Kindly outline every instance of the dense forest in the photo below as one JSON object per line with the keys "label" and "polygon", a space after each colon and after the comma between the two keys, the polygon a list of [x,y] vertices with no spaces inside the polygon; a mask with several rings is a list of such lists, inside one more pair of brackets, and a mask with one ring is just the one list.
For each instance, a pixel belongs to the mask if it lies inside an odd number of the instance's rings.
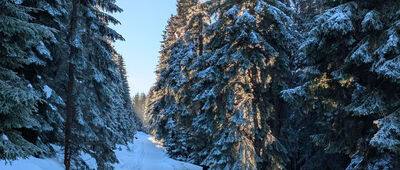
{"label": "dense forest", "polygon": [[[162,38],[159,62],[156,69],[157,80],[148,94],[137,94],[132,97],[129,90],[124,59],[115,49],[113,42],[125,39],[108,25],[120,23],[111,14],[124,11],[116,5],[116,0],[0,0],[0,161],[10,162],[21,159],[54,157],[62,152],[64,169],[92,169],[81,155],[88,155],[95,160],[97,169],[105,170],[114,169],[119,160],[115,151],[134,143],[137,130],[151,133],[166,149],[169,156],[177,160],[191,163],[207,169],[223,170],[273,170],[277,169],[298,170],[361,170],[365,169],[378,170],[400,169],[400,0],[177,0],[177,12],[170,17]],[[163,150],[152,145],[150,135],[140,132],[138,146],[146,146],[158,154],[163,154]],[[146,155],[144,148],[136,149],[141,155],[123,155],[127,157],[141,159],[155,155]],[[184,164],[171,159],[168,163]]]}
{"label": "dense forest", "polygon": [[0,160],[10,161],[31,156],[40,157],[56,155],[54,146],[62,146],[65,152],[64,161],[65,169],[89,169],[85,162],[79,155],[88,154],[96,160],[98,169],[112,169],[112,164],[118,162],[113,150],[117,144],[125,144],[133,139],[135,128],[134,115],[127,83],[125,67],[123,58],[115,50],[111,43],[117,40],[123,40],[122,36],[109,27],[109,23],[120,23],[109,14],[123,10],[115,5],[115,0],[0,0]]}
{"label": "dense forest", "polygon": [[262,170],[273,169],[400,169],[400,0],[318,0],[177,0],[177,14],[171,17],[164,32],[161,54],[157,70],[157,80],[148,97],[147,112],[151,133],[161,140],[171,156],[179,160],[187,161],[210,169],[258,169]]}

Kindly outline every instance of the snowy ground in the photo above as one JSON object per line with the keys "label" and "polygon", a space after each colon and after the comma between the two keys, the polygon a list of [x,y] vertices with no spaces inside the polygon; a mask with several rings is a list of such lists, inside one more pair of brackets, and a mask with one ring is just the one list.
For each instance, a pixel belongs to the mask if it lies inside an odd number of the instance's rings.
{"label": "snowy ground", "polygon": [[[124,146],[120,146],[121,150],[117,150],[115,151],[120,163],[115,165],[115,170],[200,170],[201,168],[197,166],[187,163],[182,162],[169,158],[164,149],[153,139],[155,138],[150,135],[141,132],[136,133],[136,138],[134,144],[129,144],[130,150]],[[29,168],[29,170],[64,170],[64,167],[62,163],[62,158],[46,159],[40,159],[32,157],[25,160],[18,160],[7,164],[6,165],[4,161],[0,161],[0,170],[25,170]],[[89,165],[89,166],[95,168],[95,161],[90,158],[85,159],[85,156],[83,156],[85,161],[86,159]],[[62,157],[61,153],[56,157]]]}

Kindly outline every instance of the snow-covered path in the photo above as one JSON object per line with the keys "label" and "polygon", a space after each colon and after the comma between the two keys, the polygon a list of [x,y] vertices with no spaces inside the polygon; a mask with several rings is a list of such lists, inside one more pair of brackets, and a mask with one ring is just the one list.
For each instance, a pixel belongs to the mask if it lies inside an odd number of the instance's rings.
{"label": "snow-covered path", "polygon": [[137,132],[134,144],[129,146],[133,151],[129,151],[123,148],[122,151],[116,151],[116,154],[120,162],[121,163],[115,166],[117,170],[200,170],[201,168],[197,166],[187,163],[177,161],[168,157],[164,150],[154,139],[151,135],[146,134],[142,132]]}
{"label": "snow-covered path", "polygon": [[[115,170],[201,170],[201,168],[192,164],[183,162],[177,161],[173,159],[169,158],[164,149],[154,139],[151,135],[146,134],[142,132],[137,132],[135,137],[138,138],[134,140],[134,144],[129,144],[130,151],[126,146],[120,146],[121,149],[115,150],[117,158],[118,158],[120,163],[115,165]],[[5,165],[5,161],[0,161],[0,170],[27,170],[25,169],[34,170],[63,170],[64,168],[62,161],[62,154],[59,152],[57,158],[45,159],[40,159],[32,157],[28,159],[22,159],[14,161],[10,164]],[[95,160],[84,155],[82,159],[86,160],[90,167],[96,168]]]}

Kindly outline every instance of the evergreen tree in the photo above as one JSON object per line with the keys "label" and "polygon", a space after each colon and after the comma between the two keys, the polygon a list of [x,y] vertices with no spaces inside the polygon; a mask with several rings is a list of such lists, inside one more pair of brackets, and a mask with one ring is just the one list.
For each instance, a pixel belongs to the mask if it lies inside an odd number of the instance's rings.
{"label": "evergreen tree", "polygon": [[122,55],[116,54],[118,55],[113,55],[116,56],[116,62],[118,66],[119,74],[121,75],[122,79],[122,84],[124,91],[123,95],[126,109],[129,110],[132,106],[132,104],[129,86],[127,74],[125,62]]}
{"label": "evergreen tree", "polygon": [[[51,156],[55,152],[50,144],[63,145],[65,137],[64,133],[67,129],[63,127],[67,120],[64,109],[71,108],[70,130],[70,148],[67,154],[72,160],[69,168],[78,169],[85,169],[89,168],[79,155],[83,153],[87,153],[97,160],[98,169],[112,169],[112,163],[117,162],[114,151],[116,144],[125,144],[133,139],[135,124],[133,120],[133,111],[131,106],[122,57],[116,53],[111,43],[123,37],[108,27],[108,23],[119,23],[107,13],[123,11],[111,1],[89,1],[79,0],[72,2],[62,0],[58,1],[48,0],[7,0],[0,2],[1,13],[0,34],[2,38],[0,48],[2,58],[0,62],[0,97],[1,112],[0,145],[0,159],[11,160],[33,156]],[[69,69],[73,74],[69,80],[76,86],[67,92]],[[70,16],[74,3],[76,7],[76,18]],[[76,28],[75,35],[70,32],[71,25]],[[74,100],[67,100],[67,94]],[[64,51],[71,48],[72,53]],[[67,101],[72,102],[66,106]]]}
{"label": "evergreen tree", "polygon": [[[296,48],[296,32],[291,29],[292,22],[290,16],[291,10],[279,1],[245,1],[241,2],[233,1],[226,1],[219,4],[222,15],[207,31],[211,41],[206,46],[206,50],[210,52],[198,58],[191,67],[197,72],[195,79],[196,85],[201,86],[193,93],[198,95],[194,99],[201,99],[196,103],[200,104],[199,113],[207,115],[198,126],[212,129],[216,129],[217,133],[214,132],[212,138],[218,141],[226,139],[225,134],[234,134],[227,143],[233,143],[233,147],[212,148],[207,157],[205,163],[218,169],[227,168],[240,169],[245,168],[252,169],[256,168],[260,169],[285,168],[287,161],[286,150],[279,139],[281,132],[281,122],[288,113],[280,96],[280,91],[287,87],[289,72],[288,64],[293,51],[289,51]],[[212,127],[206,125],[212,121],[217,122]],[[224,158],[229,155],[234,157]]]}
{"label": "evergreen tree", "polygon": [[197,49],[199,46],[199,39],[195,40],[201,32],[198,31],[201,24],[198,15],[194,15],[194,11],[198,12],[198,1],[188,0],[181,0],[177,2],[178,14],[170,18],[168,25],[164,33],[164,37],[160,59],[157,71],[158,80],[148,96],[148,105],[146,109],[146,113],[149,117],[149,123],[152,132],[158,139],[163,140],[166,147],[172,157],[182,160],[187,160],[190,150],[190,145],[187,141],[190,137],[190,131],[191,127],[190,118],[187,110],[179,100],[179,90],[185,88],[181,87],[187,81],[188,73],[187,69],[190,61],[197,56]]}
{"label": "evergreen tree", "polygon": [[49,152],[50,149],[44,134],[60,128],[58,127],[52,127],[53,123],[59,123],[63,121],[58,113],[54,111],[56,101],[59,105],[63,105],[62,101],[58,100],[57,95],[53,94],[50,88],[42,82],[40,75],[36,71],[37,68],[43,68],[47,63],[53,59],[49,51],[47,42],[57,43],[54,35],[55,30],[36,22],[32,14],[38,13],[39,9],[30,7],[28,3],[23,3],[23,1],[6,0],[0,2],[1,11],[0,14],[0,34],[1,38],[0,53],[1,57],[0,62],[0,135],[0,159],[13,160],[43,153]]}
{"label": "evergreen tree", "polygon": [[[346,160],[334,159],[340,168],[355,169],[394,169],[400,165],[398,159],[399,126],[398,117],[399,107],[398,68],[399,64],[398,60],[399,14],[399,1],[386,1],[382,3],[375,1],[324,1],[321,8],[325,10],[316,16],[301,50],[303,58],[299,61],[303,79],[303,84],[294,89],[284,91],[283,96],[294,105],[305,113],[312,114],[315,119],[313,127],[318,127],[311,136],[316,145],[321,147],[321,151],[330,154],[338,154],[335,158],[342,158]],[[314,164],[313,168],[317,168],[320,164]]]}
{"label": "evergreen tree", "polygon": [[[284,169],[288,160],[286,156],[287,152],[280,139],[282,121],[287,115],[288,110],[280,96],[280,91],[288,87],[287,80],[290,73],[288,65],[297,43],[296,38],[297,34],[292,27],[293,23],[290,16],[294,12],[280,1],[209,1],[189,8],[193,17],[188,19],[188,23],[180,37],[164,49],[160,61],[163,67],[159,68],[159,78],[150,97],[149,113],[153,116],[151,122],[154,126],[154,134],[170,148],[179,148],[169,150],[172,155],[180,155],[197,164],[209,166],[215,169],[264,169],[273,168]],[[191,21],[207,21],[210,16],[216,16],[215,21],[212,25],[197,26],[199,22]],[[206,27],[203,32],[195,34],[202,27]],[[198,37],[205,34],[201,42]],[[201,43],[206,47],[201,50]],[[171,26],[167,31],[176,28]]]}
{"label": "evergreen tree", "polygon": [[[70,26],[76,26],[75,36],[72,30],[69,36],[72,36],[69,42],[72,54],[70,59],[68,75],[74,74],[68,80],[67,90],[75,83],[78,85],[67,91],[67,95],[71,95],[72,99],[67,98],[67,104],[66,108],[72,107],[70,122],[71,130],[71,139],[70,144],[71,150],[70,157],[72,157],[78,166],[84,166],[83,162],[77,159],[81,151],[89,154],[96,159],[99,169],[112,169],[112,163],[118,162],[113,150],[116,144],[126,144],[128,140],[133,138],[134,133],[133,124],[133,113],[129,104],[130,100],[126,100],[124,93],[128,93],[126,86],[123,82],[123,77],[116,62],[118,62],[118,56],[110,42],[117,40],[123,40],[122,36],[107,26],[108,23],[119,24],[117,20],[105,12],[121,12],[122,10],[111,1],[76,1],[77,9],[76,16],[72,16]],[[73,103],[68,106],[68,99]],[[68,121],[66,125],[68,128]]]}

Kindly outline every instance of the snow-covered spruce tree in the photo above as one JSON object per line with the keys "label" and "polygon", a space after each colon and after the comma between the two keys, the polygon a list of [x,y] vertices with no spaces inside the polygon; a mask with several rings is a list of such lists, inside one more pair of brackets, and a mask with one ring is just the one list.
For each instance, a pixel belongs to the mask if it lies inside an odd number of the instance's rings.
{"label": "snow-covered spruce tree", "polygon": [[209,132],[209,136],[215,144],[206,148],[202,153],[206,158],[202,163],[216,169],[230,168],[237,169],[284,169],[288,160],[286,155],[287,151],[279,139],[281,132],[281,120],[287,116],[287,110],[280,96],[280,90],[287,88],[287,80],[290,75],[289,66],[289,60],[293,53],[292,49],[296,49],[296,32],[290,27],[293,23],[289,15],[293,12],[280,1],[224,1],[220,3],[218,11],[221,15],[206,31],[209,41],[206,45],[205,54],[195,59],[190,70],[195,72],[190,82],[193,82],[193,103],[191,107],[198,115],[193,126],[200,131]]}
{"label": "snow-covered spruce tree", "polygon": [[[346,164],[347,159],[345,155],[338,153],[331,153],[325,152],[321,146],[316,144],[310,136],[317,134],[320,127],[318,123],[317,124],[318,117],[303,109],[304,105],[303,101],[298,100],[289,102],[291,112],[289,114],[288,119],[284,120],[282,130],[283,136],[286,140],[285,145],[289,153],[290,163],[287,167],[290,169],[344,169],[343,165]],[[313,17],[327,8],[324,1],[304,0],[292,0],[289,4],[291,7],[296,9],[297,13],[296,17],[293,19],[298,23],[297,28],[302,36],[297,39],[300,41],[304,41],[304,37],[312,27],[314,23]],[[304,59],[304,57],[295,56],[292,60],[290,65],[292,72],[290,89],[301,85],[305,83],[304,75],[301,69],[301,63]],[[298,88],[294,88],[293,90],[298,90]],[[286,94],[289,91],[285,91]]]}
{"label": "snow-covered spruce tree", "polygon": [[134,136],[134,130],[133,113],[129,103],[124,94],[128,92],[124,85],[123,78],[120,71],[120,66],[117,65],[118,59],[118,55],[111,44],[112,41],[124,39],[117,33],[108,27],[108,23],[118,24],[119,22],[106,12],[118,12],[123,11],[111,1],[86,1],[80,0],[74,2],[70,5],[76,5],[76,14],[72,9],[69,27],[69,33],[66,37],[70,48],[70,56],[68,60],[64,75],[68,75],[68,80],[62,77],[58,77],[64,80],[66,89],[67,99],[67,110],[71,109],[66,116],[70,116],[71,122],[66,122],[66,127],[70,126],[71,130],[69,138],[69,155],[66,160],[69,158],[73,159],[72,167],[81,169],[87,165],[78,157],[82,152],[87,153],[97,160],[98,169],[112,169],[112,163],[118,162],[113,151],[114,148],[117,143],[124,144]]}
{"label": "snow-covered spruce tree", "polygon": [[57,43],[55,35],[55,29],[50,28],[39,22],[37,17],[44,9],[40,7],[32,6],[31,2],[10,0],[0,1],[0,34],[1,38],[0,53],[1,57],[0,62],[0,143],[0,159],[11,160],[36,155],[51,153],[49,139],[50,133],[61,134],[61,126],[63,119],[58,111],[56,106],[63,106],[63,102],[56,93],[54,93],[44,80],[43,70],[53,58],[48,48],[53,44]]}
{"label": "snow-covered spruce tree", "polygon": [[[38,104],[38,109],[37,113],[45,115],[45,120],[51,125],[51,131],[41,134],[39,137],[45,144],[62,144],[64,137],[63,130],[64,116],[63,118],[65,103],[60,92],[55,72],[56,70],[54,66],[59,59],[65,57],[64,48],[65,50],[64,36],[68,18],[68,3],[64,1],[41,0],[33,1],[24,0],[23,2],[28,6],[39,9],[34,13],[30,13],[35,17],[34,22],[51,28],[55,30],[53,38],[43,42],[45,48],[40,48],[51,57],[46,60],[46,64],[39,67],[26,66],[25,68],[29,74],[35,73],[38,76],[31,76],[30,81],[32,82],[34,88],[38,88],[45,93]],[[46,154],[54,154],[54,150],[50,146],[50,151],[46,150]]]}
{"label": "snow-covered spruce tree", "polygon": [[[260,169],[271,168],[284,169],[288,160],[286,156],[286,149],[279,140],[281,123],[282,119],[287,115],[287,111],[280,96],[280,90],[287,88],[287,78],[290,74],[288,64],[293,52],[292,49],[296,49],[296,32],[290,27],[293,23],[289,16],[293,11],[279,1],[210,1],[200,4],[206,12],[200,14],[210,16],[217,16],[216,21],[206,29],[205,41],[201,41],[189,37],[196,37],[191,30],[186,30],[177,34],[184,38],[177,40],[167,48],[166,58],[161,57],[160,62],[166,65],[160,69],[158,84],[152,90],[152,100],[149,107],[153,117],[153,124],[157,126],[155,136],[161,136],[165,140],[179,136],[178,140],[164,143],[181,144],[190,142],[189,155],[189,160],[197,164],[210,166],[214,169]],[[201,42],[205,44],[204,50],[199,49]],[[180,150],[177,154],[183,156],[187,153]],[[194,12],[199,11],[194,7],[190,11]],[[183,132],[188,136],[178,135]],[[188,16],[199,16],[192,13]]]}
{"label": "snow-covered spruce tree", "polygon": [[308,34],[308,38],[302,46],[301,51],[303,55],[301,70],[305,83],[294,89],[283,91],[284,98],[308,114],[312,114],[315,118],[315,124],[318,128],[311,137],[324,153],[340,154],[347,158],[347,162],[337,162],[342,168],[353,169],[393,169],[400,166],[399,160],[400,125],[399,120],[400,98],[399,79],[400,61],[399,54],[400,6],[399,1],[387,1],[383,2],[373,1],[325,1],[321,9],[327,9],[315,16],[315,21]]}
{"label": "snow-covered spruce tree", "polygon": [[[2,119],[0,132],[1,136],[0,159],[8,160],[22,158],[32,155],[38,156],[42,153],[48,155],[54,152],[50,144],[63,145],[65,136],[63,132],[66,118],[64,110],[67,100],[68,74],[69,60],[74,67],[72,81],[75,85],[71,94],[74,99],[69,106],[73,106],[71,124],[71,154],[73,161],[71,167],[75,169],[89,169],[78,155],[82,153],[88,153],[96,159],[99,169],[111,169],[111,163],[118,161],[112,151],[117,143],[124,144],[133,138],[134,132],[133,112],[130,103],[127,84],[124,84],[124,65],[120,62],[121,58],[111,46],[111,42],[123,38],[107,26],[108,22],[119,23],[115,19],[105,13],[122,11],[111,1],[76,1],[76,15],[75,36],[70,35],[71,16],[73,3],[69,1],[37,0],[12,1],[8,0],[0,2],[1,12],[1,34],[2,38],[1,51],[2,58],[1,62],[1,111]],[[69,56],[68,49],[72,49],[73,53]]]}
{"label": "snow-covered spruce tree", "polygon": [[[116,62],[118,70],[118,74],[116,74],[116,79],[117,79],[119,83],[118,84],[119,93],[117,95],[121,97],[123,100],[123,104],[124,108],[120,116],[121,123],[118,125],[121,130],[125,143],[131,141],[133,138],[135,134],[138,129],[143,129],[139,119],[137,119],[135,111],[133,108],[133,105],[131,99],[131,95],[129,86],[127,73],[126,68],[126,67],[123,56],[119,54],[115,54],[114,57],[114,61]],[[122,104],[118,102],[114,102],[114,103],[120,105],[118,104]]]}
{"label": "snow-covered spruce tree", "polygon": [[191,10],[195,10],[198,1],[188,0],[182,0],[177,3],[178,11],[177,15],[171,17],[165,32],[159,65],[157,72],[158,76],[158,80],[155,86],[153,87],[149,96],[149,103],[146,114],[150,116],[150,125],[152,128],[152,132],[158,139],[163,140],[165,145],[171,156],[183,160],[189,157],[189,148],[190,144],[187,143],[190,133],[191,122],[190,121],[189,113],[185,107],[180,101],[180,90],[183,83],[187,82],[188,73],[187,69],[190,61],[197,56],[196,52],[198,40],[193,39],[198,37],[200,23],[198,15],[192,15]]}
{"label": "snow-covered spruce tree", "polygon": [[[0,2],[1,12],[0,34],[2,38],[0,48],[2,58],[0,62],[0,88],[1,121],[0,136],[0,159],[10,160],[43,154],[49,155],[54,151],[50,144],[62,145],[64,141],[64,109],[67,99],[66,95],[69,61],[74,65],[72,80],[76,85],[72,95],[76,100],[72,101],[73,111],[71,127],[73,138],[71,152],[74,160],[72,167],[77,169],[88,168],[78,155],[83,152],[90,154],[97,160],[99,169],[110,169],[112,163],[117,161],[112,151],[117,143],[124,144],[133,138],[134,132],[133,112],[131,108],[127,84],[123,82],[125,78],[124,65],[120,62],[121,57],[116,53],[111,45],[111,41],[123,38],[107,26],[108,22],[119,23],[105,12],[122,11],[111,1],[76,1],[76,15],[75,36],[70,36],[70,23],[73,3],[68,1],[36,0],[25,0],[21,1],[7,0]],[[69,54],[65,50],[70,46],[73,52],[72,57],[68,62]]]}
{"label": "snow-covered spruce tree", "polygon": [[[131,95],[129,87],[128,78],[127,74],[126,65],[123,56],[119,54],[115,54],[114,57],[118,66],[118,71],[122,78],[122,86],[124,93],[123,91],[123,95],[125,106],[125,108],[128,110],[133,107],[132,104],[131,97],[130,97]],[[145,100],[145,98],[142,99]]]}

